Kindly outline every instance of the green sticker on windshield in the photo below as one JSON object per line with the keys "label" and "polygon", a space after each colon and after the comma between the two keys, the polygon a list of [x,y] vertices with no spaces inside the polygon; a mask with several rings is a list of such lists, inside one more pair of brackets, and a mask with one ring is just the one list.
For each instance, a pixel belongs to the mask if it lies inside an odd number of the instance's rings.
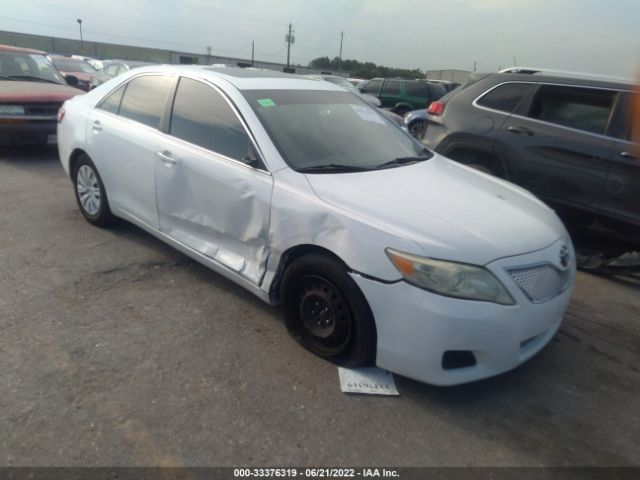
{"label": "green sticker on windshield", "polygon": [[258,99],[257,102],[263,107],[271,107],[276,106],[275,102],[271,99],[270,98],[266,98],[264,99]]}

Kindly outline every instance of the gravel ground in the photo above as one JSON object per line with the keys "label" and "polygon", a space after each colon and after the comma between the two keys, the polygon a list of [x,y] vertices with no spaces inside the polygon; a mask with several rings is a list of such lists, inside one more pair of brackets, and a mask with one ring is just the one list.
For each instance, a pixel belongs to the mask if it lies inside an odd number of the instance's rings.
{"label": "gravel ground", "polygon": [[396,376],[400,397],[352,396],[340,392],[336,367],[304,351],[287,334],[279,311],[125,222],[105,231],[85,223],[76,207],[72,190],[52,149],[0,150],[0,466],[143,465],[388,465],[401,466],[640,465],[640,276],[608,278],[579,273],[574,297],[558,335],[538,356],[514,371],[489,380],[452,388],[437,388]]}

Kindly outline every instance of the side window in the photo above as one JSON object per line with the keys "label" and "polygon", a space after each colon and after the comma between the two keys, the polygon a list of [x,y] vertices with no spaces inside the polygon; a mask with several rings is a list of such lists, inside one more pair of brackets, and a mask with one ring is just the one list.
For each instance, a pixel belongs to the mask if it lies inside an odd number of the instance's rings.
{"label": "side window", "polygon": [[137,77],[128,82],[126,90],[120,106],[119,114],[124,117],[131,119],[154,128],[159,128],[161,119],[165,109],[167,97],[170,89],[176,79],[169,77],[155,75]]}
{"label": "side window", "polygon": [[365,85],[361,91],[364,93],[370,94],[376,96],[378,95],[380,91],[380,87],[382,86],[382,80],[371,80]]}
{"label": "side window", "polygon": [[533,100],[529,116],[536,119],[597,134],[605,134],[616,95],[614,91],[592,89],[586,88],[557,86],[547,85],[540,88]]}
{"label": "side window", "polygon": [[120,87],[105,98],[98,106],[99,110],[100,109],[117,115],[120,105],[126,85],[123,85]]}
{"label": "side window", "polygon": [[425,83],[421,82],[406,82],[405,87],[407,95],[415,97],[423,97],[428,98],[430,95],[429,85]]}
{"label": "side window", "polygon": [[104,70],[105,74],[106,74],[112,77],[116,74],[118,66],[114,64],[110,65],[108,65]]}
{"label": "side window", "polygon": [[383,95],[389,95],[398,96],[401,94],[401,90],[400,81],[394,80],[387,80],[384,85],[382,92]]}
{"label": "side window", "polygon": [[248,135],[236,114],[222,96],[212,87],[201,82],[182,77],[177,89],[171,117],[170,134],[176,137],[212,151],[246,163],[253,163],[257,158]]}
{"label": "side window", "polygon": [[531,84],[521,83],[506,83],[495,88],[484,95],[477,101],[478,105],[508,113],[512,113],[522,99],[531,89]]}

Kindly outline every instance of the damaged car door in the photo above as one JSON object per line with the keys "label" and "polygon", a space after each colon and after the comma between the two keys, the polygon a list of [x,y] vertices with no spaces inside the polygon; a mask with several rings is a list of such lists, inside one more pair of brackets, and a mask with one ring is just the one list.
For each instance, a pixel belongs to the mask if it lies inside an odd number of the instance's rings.
{"label": "damaged car door", "polygon": [[167,135],[162,140],[156,153],[155,182],[160,230],[179,242],[214,260],[256,284],[260,283],[266,267],[271,192],[273,187],[272,179],[259,156],[257,148],[235,108],[223,93],[211,84],[181,76],[173,101]]}

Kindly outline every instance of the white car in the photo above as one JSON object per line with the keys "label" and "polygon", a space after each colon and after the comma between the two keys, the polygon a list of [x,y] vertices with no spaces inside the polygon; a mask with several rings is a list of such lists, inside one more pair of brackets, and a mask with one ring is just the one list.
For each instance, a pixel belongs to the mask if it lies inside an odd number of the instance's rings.
{"label": "white car", "polygon": [[374,364],[399,374],[436,385],[451,385],[488,377],[514,368],[542,349],[556,333],[571,296],[575,274],[575,256],[569,235],[554,212],[525,190],[434,154],[357,97],[332,84],[269,71],[187,66],[156,66],[133,70],[65,103],[59,114],[58,141],[61,163],[72,181],[80,210],[89,222],[104,227],[116,216],[133,223],[274,305],[282,303],[289,331],[310,351],[336,362],[352,366]]}

